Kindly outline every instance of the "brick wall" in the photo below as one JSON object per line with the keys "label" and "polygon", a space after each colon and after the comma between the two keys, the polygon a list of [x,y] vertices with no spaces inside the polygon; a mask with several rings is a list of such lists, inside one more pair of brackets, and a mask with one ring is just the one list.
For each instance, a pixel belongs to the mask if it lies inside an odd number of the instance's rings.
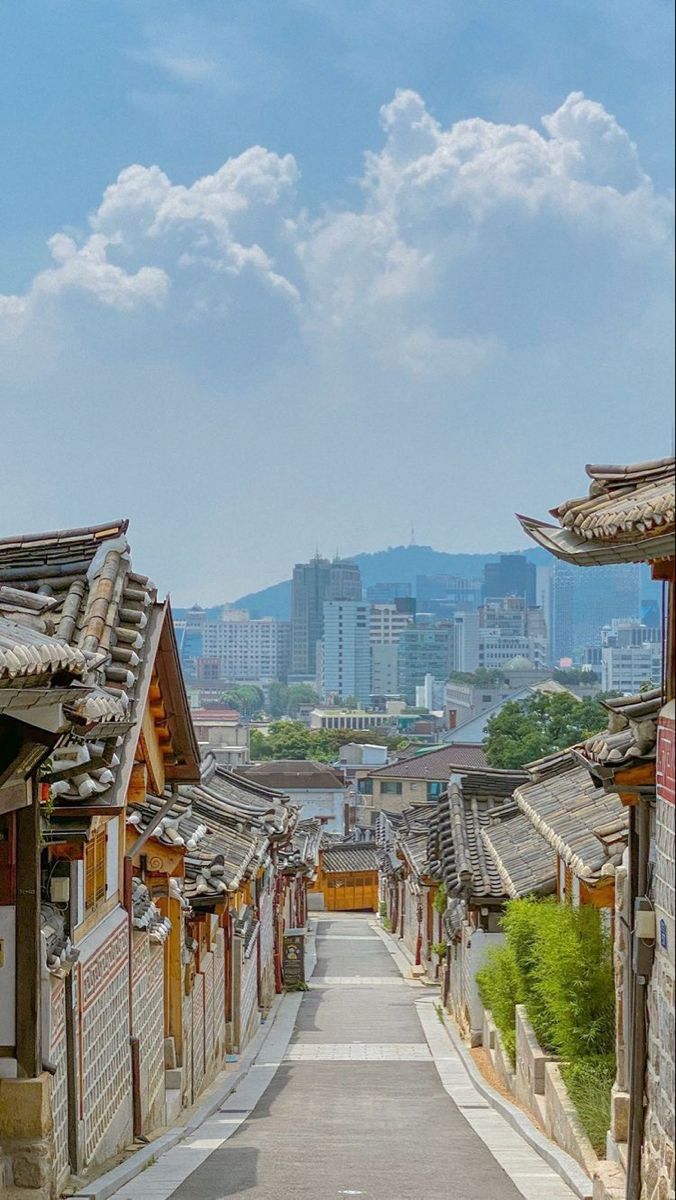
{"label": "brick wall", "polygon": [[84,1162],[100,1161],[108,1157],[129,1141],[131,1130],[131,1102],[128,1003],[129,971],[127,918],[121,910],[115,910],[82,945],[82,957],[78,965],[79,1025],[80,1118],[83,1126]]}
{"label": "brick wall", "polygon": [[658,738],[657,792],[654,827],[655,858],[652,891],[656,911],[657,931],[654,966],[648,990],[648,1062],[646,1076],[646,1098],[647,1102],[642,1170],[642,1200],[670,1200],[674,1195],[674,1141],[675,1040],[674,1023],[675,967],[674,939],[676,915],[674,881],[674,702],[661,713]]}
{"label": "brick wall", "polygon": [[55,1181],[58,1187],[65,1181],[70,1169],[68,1147],[68,1104],[65,988],[63,979],[53,977],[50,981],[50,1023],[49,1058],[55,1069],[51,1085],[51,1104],[54,1127],[54,1171]]}

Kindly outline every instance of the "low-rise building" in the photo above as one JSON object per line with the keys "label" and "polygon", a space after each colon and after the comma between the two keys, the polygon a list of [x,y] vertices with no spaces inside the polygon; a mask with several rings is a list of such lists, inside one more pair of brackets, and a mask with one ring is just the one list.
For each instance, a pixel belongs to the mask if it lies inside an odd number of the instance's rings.
{"label": "low-rise building", "polygon": [[214,707],[191,709],[191,714],[201,754],[212,753],[217,764],[231,769],[250,763],[250,734],[251,726],[242,722],[236,710]]}
{"label": "low-rise building", "polygon": [[300,818],[304,820],[313,819],[319,821],[327,832],[343,834],[346,829],[346,807],[348,800],[347,786],[343,777],[339,772],[327,764],[304,760],[271,760],[252,764],[238,769],[239,777],[256,785],[283,793],[300,811]]}
{"label": "low-rise building", "polygon": [[[310,714],[310,729],[366,731],[373,730],[392,723],[392,713],[387,705],[388,711],[368,711],[364,709],[342,709],[337,707],[313,708]],[[396,711],[401,711],[402,705]]]}
{"label": "low-rise building", "polygon": [[480,746],[459,744],[423,751],[373,771],[358,772],[357,785],[360,808],[369,811],[374,825],[379,811],[402,812],[412,806],[436,800],[446,788],[451,770],[470,766],[478,768],[486,766],[486,758]]}

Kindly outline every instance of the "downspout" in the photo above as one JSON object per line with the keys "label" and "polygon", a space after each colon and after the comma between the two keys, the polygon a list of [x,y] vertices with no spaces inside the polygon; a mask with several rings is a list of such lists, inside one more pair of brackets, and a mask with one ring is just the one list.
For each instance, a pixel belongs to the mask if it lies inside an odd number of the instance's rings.
{"label": "downspout", "polygon": [[174,803],[177,792],[177,786],[172,784],[172,793],[151,820],[129,850],[125,852],[123,860],[123,903],[128,915],[128,1005],[129,1039],[131,1058],[133,1135],[136,1140],[142,1136],[142,1112],[140,1070],[140,1040],[134,1036],[133,1009],[133,971],[132,967],[133,935],[132,887],[133,873],[133,860],[153,834]]}
{"label": "downspout", "polygon": [[418,967],[422,965],[422,929],[423,911],[421,902],[419,900],[417,911],[417,935],[416,942],[415,965]]}

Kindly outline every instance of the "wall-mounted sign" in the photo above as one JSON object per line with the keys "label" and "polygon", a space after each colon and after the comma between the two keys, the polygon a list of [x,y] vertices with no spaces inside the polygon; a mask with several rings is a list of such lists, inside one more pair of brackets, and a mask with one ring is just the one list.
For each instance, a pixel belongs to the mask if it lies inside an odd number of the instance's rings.
{"label": "wall-mounted sign", "polygon": [[661,918],[659,922],[659,938],[661,949],[668,950],[668,939],[667,924],[665,919]]}

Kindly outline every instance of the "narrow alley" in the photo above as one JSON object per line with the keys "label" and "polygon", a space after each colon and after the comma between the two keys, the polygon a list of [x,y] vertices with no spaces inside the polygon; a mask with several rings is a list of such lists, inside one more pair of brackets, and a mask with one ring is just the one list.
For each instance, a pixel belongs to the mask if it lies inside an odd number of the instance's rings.
{"label": "narrow alley", "polygon": [[116,1194],[114,1200],[213,1200],[239,1196],[254,1200],[287,1200],[291,1197],[324,1200],[335,1197],[360,1197],[375,1200],[572,1200],[573,1192],[474,1090],[435,1012],[436,992],[403,978],[369,914],[333,914],[315,921],[317,964],[307,994],[287,997],[284,1003],[292,1008],[279,1016],[247,1078],[202,1127]]}

